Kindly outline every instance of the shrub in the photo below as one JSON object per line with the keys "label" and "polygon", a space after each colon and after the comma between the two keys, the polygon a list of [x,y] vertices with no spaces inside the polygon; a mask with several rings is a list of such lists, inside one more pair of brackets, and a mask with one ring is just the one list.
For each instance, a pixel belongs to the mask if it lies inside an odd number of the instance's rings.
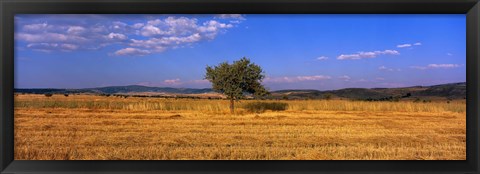
{"label": "shrub", "polygon": [[68,94],[64,94],[65,97],[68,97],[70,95]]}
{"label": "shrub", "polygon": [[44,94],[46,97],[50,97],[54,95],[51,93],[46,93]]}
{"label": "shrub", "polygon": [[323,95],[324,97],[324,99],[328,100],[332,99],[333,95],[331,93],[327,93]]}
{"label": "shrub", "polygon": [[287,109],[288,105],[287,103],[275,102],[251,102],[253,103],[248,103],[243,106],[243,108],[250,112],[252,112],[259,113],[264,112],[267,110],[278,111],[282,111]]}

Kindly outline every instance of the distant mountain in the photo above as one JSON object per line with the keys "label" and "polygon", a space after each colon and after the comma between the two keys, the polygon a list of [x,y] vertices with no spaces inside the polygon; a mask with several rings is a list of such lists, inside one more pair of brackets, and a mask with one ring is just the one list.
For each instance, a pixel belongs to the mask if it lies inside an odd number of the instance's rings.
{"label": "distant mountain", "polygon": [[202,89],[186,88],[182,88],[160,87],[152,87],[137,85],[130,85],[128,86],[117,86],[101,87],[95,88],[73,89],[19,89],[15,89],[15,92],[20,93],[31,93],[35,94],[54,93],[82,93],[105,94],[118,94],[139,93],[164,93],[187,94],[194,94],[209,93],[214,91],[209,88]]}
{"label": "distant mountain", "polygon": [[131,85],[129,86],[116,86],[106,87],[94,88],[86,89],[97,93],[104,93],[108,94],[123,93],[129,93],[133,92],[140,93],[146,92],[161,93],[167,93],[188,94],[193,94],[206,93],[213,92],[213,90],[209,88],[202,89],[186,88],[182,88],[160,87],[151,87],[136,85]]}
{"label": "distant mountain", "polygon": [[[399,88],[348,88],[336,90],[323,91],[315,90],[284,90],[272,91],[268,99],[316,99],[341,98],[359,100],[387,100],[407,98],[435,98],[458,99],[464,99],[466,96],[466,82],[461,83],[453,83],[430,86],[418,86]],[[153,95],[170,95],[175,94],[195,96],[198,94],[214,93],[213,89],[207,88],[202,89],[186,88],[156,87],[152,87],[136,85],[131,85],[129,86],[116,86],[80,89],[15,89],[15,92],[20,93],[40,94],[51,93],[56,93],[60,94],[67,93],[80,93],[103,94],[107,94],[140,95],[144,94]]]}
{"label": "distant mountain", "polygon": [[349,88],[337,90],[324,91],[312,90],[288,90],[272,91],[272,98],[277,99],[287,98],[290,99],[314,99],[337,98],[341,98],[363,100],[391,100],[397,98],[435,98],[460,99],[464,99],[466,96],[466,82],[460,83],[452,83],[439,85],[429,86],[418,86],[399,88],[373,88],[369,89],[365,88]]}

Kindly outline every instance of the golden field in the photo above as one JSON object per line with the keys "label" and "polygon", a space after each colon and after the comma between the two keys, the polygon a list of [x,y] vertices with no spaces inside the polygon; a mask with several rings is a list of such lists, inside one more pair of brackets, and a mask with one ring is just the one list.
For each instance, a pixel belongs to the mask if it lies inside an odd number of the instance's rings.
{"label": "golden field", "polygon": [[436,101],[429,103],[415,103],[410,101],[390,102],[372,102],[341,100],[317,100],[275,101],[288,103],[288,108],[284,111],[269,111],[262,113],[250,113],[240,107],[252,100],[236,102],[237,114],[233,115],[229,113],[229,100],[140,98],[125,98],[88,95],[55,95],[49,98],[42,95],[15,95],[15,160],[182,160],[186,159],[247,160],[466,160],[466,107],[464,99],[450,102]]}

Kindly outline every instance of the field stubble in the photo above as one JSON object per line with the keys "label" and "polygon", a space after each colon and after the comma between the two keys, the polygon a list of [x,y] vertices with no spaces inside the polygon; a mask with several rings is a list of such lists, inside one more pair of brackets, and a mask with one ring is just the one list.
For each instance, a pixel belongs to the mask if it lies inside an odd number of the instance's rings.
{"label": "field stubble", "polygon": [[252,101],[239,102],[236,116],[229,114],[228,101],[224,100],[165,99],[151,98],[122,98],[85,95],[55,95],[51,97],[40,95],[17,95],[15,99],[15,160],[166,160],[199,159],[268,160],[389,160],[408,160],[412,159],[435,160],[466,160],[465,130],[466,105],[464,101],[422,103],[406,102],[372,102],[336,100],[279,101],[289,104],[285,111],[269,111],[262,113],[249,113],[240,107]]}

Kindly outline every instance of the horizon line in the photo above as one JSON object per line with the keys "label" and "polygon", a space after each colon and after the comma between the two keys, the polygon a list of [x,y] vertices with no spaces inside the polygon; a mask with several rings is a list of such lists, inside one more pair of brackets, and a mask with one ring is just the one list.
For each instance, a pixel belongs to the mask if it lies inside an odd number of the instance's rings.
{"label": "horizon line", "polygon": [[[200,88],[180,87],[176,87],[160,86],[156,86],[136,85],[114,85],[110,86],[93,87],[83,88],[49,88],[51,87],[43,88],[15,88],[14,86],[14,90],[21,89],[52,89],[67,90],[71,90],[92,89],[99,88],[116,87],[139,86],[141,87],[160,88],[164,88],[185,89],[212,89],[211,87],[209,88]],[[325,91],[337,90],[348,89],[356,89],[354,88],[361,89],[380,89],[384,88],[391,89],[396,88],[400,88],[419,87],[417,86],[424,87],[442,85],[453,84],[468,83],[465,81],[461,82],[455,82],[443,83],[431,85],[413,85],[409,86],[391,87],[371,87],[371,88],[353,87],[341,88],[325,90],[313,89],[288,89],[268,90],[269,91],[274,91],[295,90],[306,90]]]}

